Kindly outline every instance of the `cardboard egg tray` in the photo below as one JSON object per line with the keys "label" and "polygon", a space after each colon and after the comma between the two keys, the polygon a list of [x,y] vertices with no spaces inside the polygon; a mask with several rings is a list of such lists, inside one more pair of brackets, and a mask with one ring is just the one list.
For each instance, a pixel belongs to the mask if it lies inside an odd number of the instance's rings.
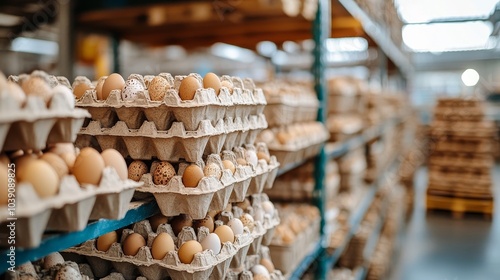
{"label": "cardboard egg tray", "polygon": [[248,143],[253,143],[259,132],[268,127],[264,114],[259,115],[253,115],[243,118],[229,119],[220,119],[214,127],[210,120],[202,120],[196,130],[189,131],[182,122],[174,122],[169,130],[163,131],[158,131],[153,122],[146,121],[137,129],[131,129],[122,121],[118,121],[112,128],[103,128],[98,121],[93,121],[86,127],[81,129],[75,145],[79,147],[91,146],[103,150],[110,148],[116,149],[125,157],[136,159],[148,160],[154,157],[166,161],[178,161],[182,159],[191,162],[195,162],[201,159],[203,155],[218,153],[223,149],[228,149]]}
{"label": "cardboard egg tray", "polygon": [[267,143],[270,153],[276,156],[277,160],[284,166],[290,164],[296,163],[312,157],[316,156],[324,143],[329,138],[329,134],[326,128],[318,131],[313,135],[309,135],[300,139],[286,144],[282,144],[277,141],[274,141],[270,143]]}
{"label": "cardboard egg tray", "polygon": [[328,110],[329,114],[340,114],[358,112],[362,111],[362,106],[364,105],[363,101],[363,97],[360,95],[348,95],[330,94],[328,97]]}
{"label": "cardboard egg tray", "polygon": [[[266,99],[261,89],[255,87],[251,79],[241,79],[236,77],[222,76],[220,81],[229,80],[234,86],[232,93],[225,87],[221,88],[218,96],[213,89],[197,89],[193,100],[181,100],[178,93],[180,83],[186,76],[177,76],[173,77],[166,72],[159,75],[166,78],[172,89],[168,90],[163,101],[150,101],[148,90],[138,93],[138,98],[132,101],[122,101],[120,90],[113,90],[105,101],[96,100],[95,91],[89,90],[76,102],[76,106],[88,109],[92,116],[93,120],[100,122],[102,127],[111,128],[117,120],[125,122],[130,129],[138,129],[144,121],[152,121],[158,130],[167,130],[174,121],[182,122],[188,131],[196,130],[200,125],[201,121],[209,119],[214,126],[219,119],[230,118],[234,119],[239,116],[257,115],[262,114],[266,103]],[[202,78],[197,74],[189,74],[197,79],[203,84]]]}
{"label": "cardboard egg tray", "polygon": [[289,96],[285,95],[267,95],[267,100],[268,104],[265,106],[264,113],[268,122],[269,126],[278,126],[304,122],[311,122],[316,120],[319,107],[319,102],[315,96],[306,95],[294,97],[296,96]]}
{"label": "cardboard egg tray", "polygon": [[[276,180],[272,189],[264,191],[274,201],[285,201],[289,202],[293,201],[298,202],[309,202],[313,198],[313,194],[315,186],[315,181],[312,177],[305,179],[294,179],[290,180],[284,179],[281,177]],[[334,198],[338,192],[338,189],[340,185],[340,176],[337,174],[327,175],[325,189],[326,193],[325,196],[327,200]]]}
{"label": "cardboard egg tray", "polygon": [[[236,202],[243,201],[248,195],[262,193],[263,189],[272,187],[279,165],[275,157],[272,156],[269,164],[263,160],[259,160],[257,166],[248,165],[244,166],[236,164],[235,153],[228,151],[224,151],[222,159],[229,159],[235,163],[236,170],[233,175],[231,171],[222,168],[221,158],[216,154],[210,155],[207,160],[207,164],[211,163],[215,163],[221,166],[222,176],[220,180],[213,177],[203,177],[196,188],[188,188],[183,185],[182,180],[183,173],[188,164],[180,163],[178,174],[171,179],[167,185],[155,185],[151,173],[142,175],[141,181],[144,182],[144,186],[138,188],[137,192],[153,194],[163,215],[168,216],[175,216],[182,213],[191,215],[193,219],[203,219],[208,211],[212,210],[219,211],[223,210],[229,202]],[[204,163],[199,160],[199,165],[204,169]]]}
{"label": "cardboard egg tray", "polygon": [[17,217],[16,226],[16,246],[22,248],[37,247],[40,243],[45,229],[59,231],[79,231],[86,227],[88,221],[102,218],[113,219],[122,219],[126,213],[135,188],[142,184],[131,180],[121,181],[113,167],[106,167],[103,172],[103,176],[99,186],[87,185],[80,186],[73,176],[63,177],[58,195],[48,198],[39,198],[31,184],[21,183],[16,186],[16,193],[17,203],[15,211],[11,216],[7,206],[0,207],[0,219],[1,223],[8,223],[9,217]]}
{"label": "cardboard egg tray", "polygon": [[457,140],[453,140],[447,139],[444,141],[440,141],[433,143],[431,149],[438,152],[449,152],[451,153],[456,152],[479,153],[491,153],[493,150],[493,141],[490,139],[478,139],[475,141],[474,139],[468,140],[469,139]]}
{"label": "cardboard egg tray", "polygon": [[161,224],[156,233],[152,231],[149,221],[145,220],[134,225],[133,230],[125,229],[122,234],[121,241],[122,243],[128,235],[135,232],[141,234],[147,241],[147,246],[142,247],[135,256],[128,256],[124,254],[120,243],[114,243],[106,253],[96,249],[95,240],[90,240],[77,247],[68,248],[65,252],[86,256],[96,275],[109,273],[109,269],[114,269],[123,275],[126,280],[133,279],[140,275],[152,280],[160,280],[169,277],[173,279],[224,279],[227,271],[232,263],[242,264],[245,260],[246,253],[253,239],[247,228],[242,235],[236,235],[234,244],[227,242],[223,244],[221,252],[215,255],[210,249],[196,254],[193,261],[189,264],[185,264],[180,261],[177,251],[169,252],[162,261],[153,259],[151,253],[151,246],[155,237],[161,232],[165,232],[171,235],[177,247],[189,240],[201,240],[209,234],[208,229],[202,227],[197,237],[192,227],[184,227],[176,238],[169,224]]}
{"label": "cardboard egg tray", "polygon": [[84,121],[90,114],[85,110],[72,108],[64,94],[59,92],[55,92],[48,108],[45,103],[41,98],[33,96],[28,96],[25,104],[22,108],[19,103],[8,94],[0,94],[0,151],[26,150],[28,149],[41,150],[48,144],[66,142],[74,142],[77,134]]}
{"label": "cardboard egg tray", "polygon": [[[14,272],[8,271],[6,272],[3,279],[7,280],[30,279],[42,279],[46,280],[59,279],[76,279],[77,275],[81,276],[80,280],[90,280],[91,278],[80,270],[79,265],[74,262],[68,261],[63,262],[65,263],[60,263],[48,268],[43,269],[40,264],[33,264],[34,269],[36,274],[23,271],[19,271],[17,267]],[[76,275],[68,272],[68,268],[72,268],[70,270],[78,274]]]}
{"label": "cardboard egg tray", "polygon": [[436,153],[431,155],[428,162],[430,165],[434,165],[446,167],[458,167],[456,168],[464,167],[483,168],[488,169],[492,167],[494,163],[494,160],[491,154],[484,154],[486,155],[478,154],[467,154],[463,153],[447,154],[438,154]]}
{"label": "cardboard egg tray", "polygon": [[[257,254],[251,255],[247,255],[245,262],[244,267],[236,269],[229,270],[227,274],[225,279],[228,280],[235,279],[233,280],[246,279],[253,279],[253,274],[250,269],[255,265],[260,264],[260,260],[264,258],[270,260],[269,248],[263,245]],[[275,280],[284,280],[285,278],[280,270],[275,269],[275,271],[270,273],[270,279]]]}
{"label": "cardboard egg tray", "polygon": [[[267,246],[270,244],[276,228],[280,223],[279,213],[276,208],[273,217],[264,213],[264,219],[262,223],[262,228],[260,230],[258,225],[261,221],[256,221],[256,227],[252,233],[255,240],[250,247],[249,252],[251,254],[257,254],[261,249],[261,245]],[[265,201],[270,201],[268,196],[265,194],[258,194],[252,195],[253,207],[254,211],[258,211],[261,203]]]}
{"label": "cardboard egg tray", "polygon": [[474,108],[463,108],[459,109],[455,108],[438,108],[434,113],[434,119],[441,121],[451,121],[456,122],[460,121],[473,122],[478,122],[484,120],[484,112],[482,109]]}
{"label": "cardboard egg tray", "polygon": [[312,249],[316,245],[320,238],[319,234],[320,230],[320,218],[310,222],[312,223],[306,228],[306,230],[297,235],[294,241],[290,244],[281,244],[273,242],[269,246],[270,253],[272,261],[277,269],[283,272],[285,275],[293,270],[298,264]]}

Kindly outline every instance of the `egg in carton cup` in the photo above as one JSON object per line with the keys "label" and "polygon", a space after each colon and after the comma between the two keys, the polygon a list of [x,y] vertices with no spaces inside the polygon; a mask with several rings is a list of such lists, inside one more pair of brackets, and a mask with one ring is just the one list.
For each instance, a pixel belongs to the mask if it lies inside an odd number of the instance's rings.
{"label": "egg in carton cup", "polygon": [[257,141],[266,143],[270,152],[274,155],[281,164],[286,165],[301,161],[301,160],[315,156],[319,151],[324,142],[329,139],[330,135],[324,125],[318,122],[312,122],[308,123],[304,123],[291,125],[286,127],[274,128],[262,131],[257,138]]}
{"label": "egg in carton cup", "polygon": [[[138,192],[151,193],[153,194],[163,215],[168,216],[175,216],[183,213],[188,214],[195,219],[203,219],[209,210],[222,211],[228,203],[236,182],[242,182],[248,179],[248,172],[243,168],[238,168],[233,175],[231,170],[224,168],[220,157],[218,154],[208,156],[206,164],[201,160],[194,164],[184,163],[180,163],[177,175],[175,173],[175,169],[169,164],[158,165],[155,169],[154,174],[150,173],[142,175],[141,180],[145,185],[137,189]],[[154,182],[162,182],[164,175],[168,173],[171,178],[163,185],[158,185]]]}
{"label": "egg in carton cup", "polygon": [[234,172],[235,182],[234,187],[229,200],[230,203],[243,201],[247,195],[248,189],[250,187],[250,183],[254,175],[254,171],[250,165],[244,164],[239,164],[244,162],[239,163],[235,153],[229,150],[224,150],[221,154],[222,163],[225,169],[232,170],[234,167]]}
{"label": "egg in carton cup", "polygon": [[[192,227],[184,227],[176,238],[170,224],[161,224],[154,233],[148,221],[143,221],[135,224],[133,230],[127,229],[123,230],[120,243],[114,242],[106,252],[99,251],[95,244],[95,240],[90,240],[77,247],[68,248],[65,252],[87,256],[89,260],[93,260],[91,265],[98,265],[97,259],[111,262],[114,269],[124,275],[126,280],[133,279],[140,275],[152,280],[169,278],[176,279],[223,279],[229,267],[230,262],[236,257],[240,251],[248,246],[252,240],[250,233],[245,229],[243,233],[235,235],[234,242],[224,242],[219,253],[215,254],[212,250],[197,251],[192,258],[190,263],[183,262],[183,246],[186,245],[186,252],[190,251],[187,247],[189,241],[196,240],[202,241],[210,235],[207,227],[200,227],[197,236]],[[153,258],[156,237],[163,233],[168,234],[174,242],[176,249],[169,252],[160,260]],[[135,255],[126,255],[122,247],[127,241],[133,233],[144,240],[144,246],[140,247]]]}
{"label": "egg in carton cup", "polygon": [[235,147],[233,150],[238,160],[242,163],[251,166],[254,171],[254,175],[250,183],[249,189],[247,191],[247,195],[261,193],[265,187],[269,188],[275,180],[280,163],[277,160],[275,156],[270,156],[264,145],[262,144],[258,147],[262,148],[259,153],[253,144],[245,144],[244,147]]}
{"label": "egg in carton cup", "polygon": [[98,145],[102,149],[113,148],[121,152],[124,157],[129,156],[134,159],[141,159],[146,160],[154,157],[168,161],[178,161],[182,159],[191,162],[196,162],[205,155],[220,153],[223,148],[238,146],[244,143],[253,143],[260,131],[266,128],[267,124],[263,115],[253,115],[246,118],[238,118],[235,123],[233,119],[219,120],[214,128],[209,120],[202,120],[196,131],[187,131],[182,122],[174,122],[168,131],[158,131],[152,122],[145,121],[139,129],[129,129],[124,122],[119,121],[111,128],[102,128],[99,122],[93,121],[86,127],[81,129],[76,144],[81,147]]}
{"label": "egg in carton cup", "polygon": [[[224,76],[220,78],[213,74],[209,79],[215,79],[217,85],[205,88],[203,86],[207,77],[203,78],[199,74],[192,73],[187,76],[173,76],[168,73],[162,73],[150,81],[147,86],[143,76],[136,74],[131,74],[123,85],[119,83],[113,88],[121,88],[110,93],[104,100],[99,100],[99,91],[89,88],[77,101],[77,106],[87,108],[92,115],[93,120],[99,121],[103,127],[111,127],[116,120],[125,121],[130,129],[138,129],[144,120],[154,122],[158,130],[167,130],[173,121],[183,122],[188,130],[195,130],[202,120],[209,119],[214,125],[219,120],[227,117],[234,118],[238,116],[257,115],[263,113],[263,108],[266,104],[266,99],[261,90],[256,87],[251,79],[242,79],[235,77]],[[83,77],[78,77],[74,83],[85,83]],[[218,87],[215,91],[213,87]]]}
{"label": "egg in carton cup", "polygon": [[47,256],[40,261],[35,263],[35,265],[29,262],[19,266],[13,271],[7,271],[5,274],[5,280],[29,279],[27,280],[46,279],[48,280],[53,279],[73,279],[88,280],[93,279],[81,271],[78,264],[74,262],[64,260],[59,253],[54,253]]}
{"label": "egg in carton cup", "polygon": [[[282,83],[278,83],[274,84],[266,84],[262,86],[268,103],[264,110],[267,119],[270,126],[276,126],[287,125],[298,122],[304,122],[315,121],[317,117],[317,113],[319,106],[319,102],[314,92],[313,93],[311,88],[295,85],[294,86]],[[308,93],[307,89],[311,89]]]}
{"label": "egg in carton cup", "polygon": [[[75,103],[70,89],[62,85],[57,85],[52,88],[49,83],[49,76],[45,73],[38,70],[29,75],[23,75],[22,79],[11,77],[8,82],[0,72],[0,84],[0,150],[6,151],[34,149],[39,150],[45,148],[47,144],[63,142],[74,142],[77,134],[86,117],[90,117],[89,113],[82,109],[75,109]],[[18,81],[22,86],[18,86],[14,81]]]}
{"label": "egg in carton cup", "polygon": [[56,196],[40,197],[30,183],[24,182],[16,184],[16,193],[17,203],[15,212],[10,211],[7,205],[0,207],[0,221],[7,223],[9,218],[13,216],[17,217],[16,228],[16,246],[26,248],[38,246],[45,230],[68,231],[77,231],[85,228],[89,220],[102,218],[119,219],[123,217],[127,211],[130,200],[136,187],[143,184],[129,180],[121,180],[113,167],[106,167],[103,171],[102,178],[98,186],[87,184],[80,185],[73,175],[67,175],[62,178]]}

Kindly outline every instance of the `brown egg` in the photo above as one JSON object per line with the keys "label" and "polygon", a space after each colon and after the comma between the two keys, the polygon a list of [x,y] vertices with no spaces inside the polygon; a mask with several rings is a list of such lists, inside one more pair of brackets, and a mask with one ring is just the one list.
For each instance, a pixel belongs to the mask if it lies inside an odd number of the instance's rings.
{"label": "brown egg", "polygon": [[31,154],[26,154],[24,155],[23,155],[14,159],[15,167],[16,165],[16,178],[22,178],[24,175],[26,168],[27,164],[31,161],[36,160],[37,158],[35,155]]}
{"label": "brown egg", "polygon": [[134,256],[137,254],[141,247],[146,246],[146,242],[143,236],[137,233],[133,233],[128,236],[127,236],[122,245],[124,254],[130,256]]}
{"label": "brown egg", "polygon": [[174,242],[172,238],[168,233],[163,232],[159,234],[158,234],[156,238],[154,239],[152,244],[151,247],[151,251],[153,258],[157,260],[161,260],[165,257],[168,252],[175,251],[175,246]]}
{"label": "brown egg", "polygon": [[8,203],[8,177],[8,170],[7,165],[0,165],[0,205],[7,205]]}
{"label": "brown egg", "polygon": [[204,176],[203,170],[197,165],[193,164],[191,164],[185,169],[182,177],[182,181],[185,187],[197,187],[197,186],[200,181]]}
{"label": "brown egg", "polygon": [[106,100],[111,92],[111,91],[117,89],[122,91],[125,85],[125,81],[121,75],[116,73],[112,73],[114,74],[109,75],[104,82],[102,88],[102,100]]}
{"label": "brown egg", "polygon": [[176,175],[176,172],[173,166],[168,162],[161,162],[157,167],[154,172],[153,177],[154,184],[159,185],[167,185],[171,178]]}
{"label": "brown egg", "polygon": [[239,202],[235,205],[245,211],[251,206],[251,204],[248,198],[245,198],[245,200],[241,202]]}
{"label": "brown egg", "polygon": [[144,174],[148,173],[148,169],[147,165],[143,161],[137,160],[131,163],[128,168],[128,178],[130,179],[138,182]]}
{"label": "brown egg", "polygon": [[288,143],[289,141],[293,139],[291,134],[284,132],[278,132],[276,137],[280,143],[280,144],[284,145]]}
{"label": "brown egg", "polygon": [[207,164],[204,169],[203,172],[205,176],[210,177],[210,176],[214,177],[219,180],[222,176],[222,171],[218,164],[212,162],[212,163]]}
{"label": "brown egg", "polygon": [[214,210],[209,210],[208,214],[206,215],[208,215],[213,218],[212,219],[213,221],[215,217],[218,213],[218,211]]}
{"label": "brown egg", "polygon": [[214,233],[218,235],[221,241],[221,243],[228,242],[234,243],[234,238],[235,238],[233,230],[228,226],[226,225],[220,225],[222,226],[218,226],[215,230]]}
{"label": "brown egg", "polygon": [[48,152],[43,154],[39,159],[43,160],[51,165],[53,169],[57,172],[59,179],[61,179],[66,175],[70,172],[69,171],[68,167],[63,159],[54,153]]}
{"label": "brown egg", "polygon": [[195,78],[191,76],[184,78],[181,82],[179,89],[179,95],[182,100],[193,100],[197,89],[201,88],[199,81]]}
{"label": "brown egg", "polygon": [[226,87],[229,91],[230,94],[234,93],[233,92],[233,84],[231,82],[224,80],[226,81],[222,81],[221,83],[221,87]]}
{"label": "brown egg", "polygon": [[99,152],[92,148],[86,147],[81,150],[79,155],[76,157],[75,162],[73,168],[73,174],[77,180],[81,184],[86,184],[99,185],[102,175],[103,169],[105,168],[105,164],[104,160]]}
{"label": "brown egg", "polygon": [[76,155],[73,153],[64,153],[59,156],[64,160],[68,168],[69,173],[73,173],[73,169],[76,158]]}
{"label": "brown egg", "polygon": [[266,161],[268,164],[270,161],[270,157],[267,153],[263,152],[257,152],[257,157],[259,160],[262,159]]}
{"label": "brown egg", "polygon": [[97,250],[105,252],[107,252],[113,243],[118,242],[118,235],[116,231],[112,231],[110,232],[105,234],[98,237],[97,239],[96,246]]}
{"label": "brown egg", "polygon": [[65,153],[70,153],[75,154],[75,148],[73,144],[74,143],[58,143],[51,147],[50,146],[49,152],[55,153],[56,154],[60,156]]}
{"label": "brown egg", "polygon": [[153,78],[149,84],[148,89],[149,95],[152,101],[161,101],[163,100],[168,89],[170,89],[170,85],[169,85],[167,80],[161,76],[157,76]]}
{"label": "brown egg", "polygon": [[3,154],[0,154],[0,164],[7,166],[8,165],[11,163],[9,157],[5,154],[1,153]]}
{"label": "brown egg", "polygon": [[190,215],[184,214],[180,214],[180,215],[173,217],[171,221],[170,222],[171,228],[172,226],[173,231],[176,236],[181,232],[184,227],[192,227],[193,225],[193,221]]}
{"label": "brown egg", "polygon": [[29,160],[26,164],[22,173],[18,172],[18,182],[23,182],[30,183],[34,189],[41,198],[44,198],[56,195],[59,189],[59,177],[57,173],[51,166],[51,165],[42,160],[36,159],[34,160]]}
{"label": "brown egg", "polygon": [[221,86],[221,82],[219,78],[216,74],[212,73],[208,73],[204,76],[203,81],[203,87],[206,88],[210,88],[214,89],[216,94],[219,95],[220,90]]}
{"label": "brown egg", "polygon": [[191,240],[182,244],[178,252],[179,258],[182,263],[189,264],[193,261],[195,254],[203,251],[202,245],[197,241],[195,240]]}
{"label": "brown egg", "polygon": [[260,260],[260,264],[264,266],[269,272],[269,273],[273,273],[275,268],[274,269],[274,265],[272,261],[268,259],[263,258]]}
{"label": "brown egg", "polygon": [[104,99],[103,96],[102,91],[103,93],[103,85],[108,76],[102,76],[98,81],[95,88],[96,92],[96,97],[98,100],[102,100]]}
{"label": "brown egg", "polygon": [[234,174],[236,170],[236,168],[233,162],[229,160],[223,160],[222,163],[224,167],[224,169],[228,169]]}
{"label": "brown egg", "polygon": [[29,78],[23,82],[21,86],[26,95],[38,96],[42,98],[47,105],[50,101],[52,97],[52,91],[48,83],[43,79],[39,77],[31,77]]}
{"label": "brown egg", "polygon": [[153,216],[149,218],[149,220],[151,227],[154,232],[156,232],[159,226],[168,222],[168,218],[162,214],[160,213],[158,214]]}
{"label": "brown egg", "polygon": [[198,229],[203,226],[207,228],[209,228],[208,229],[210,233],[214,231],[214,222],[213,217],[207,214],[207,215],[204,219],[198,220],[194,220],[193,223],[193,228],[195,229],[196,233]]}
{"label": "brown egg", "polygon": [[84,95],[87,90],[91,90],[92,89],[92,85],[87,83],[81,82],[73,86],[73,93],[75,97],[79,99],[80,98]]}
{"label": "brown egg", "polygon": [[126,180],[128,177],[128,170],[127,165],[124,158],[123,157],[117,150],[113,149],[105,149],[101,154],[102,157],[106,166],[110,166],[114,168],[118,174],[121,180]]}

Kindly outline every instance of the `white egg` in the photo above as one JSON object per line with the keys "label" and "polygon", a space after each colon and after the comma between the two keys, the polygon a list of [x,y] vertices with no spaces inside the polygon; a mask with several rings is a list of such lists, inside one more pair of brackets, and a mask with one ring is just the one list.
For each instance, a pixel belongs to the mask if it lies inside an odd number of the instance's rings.
{"label": "white egg", "polygon": [[214,233],[211,233],[205,237],[201,242],[201,243],[203,250],[207,250],[207,249],[211,250],[216,254],[218,254],[221,250],[221,243],[220,239],[218,235]]}
{"label": "white egg", "polygon": [[74,109],[75,107],[75,98],[71,90],[67,87],[63,85],[57,85],[52,89],[53,95],[60,94],[64,96],[65,104],[66,102],[69,107],[69,108]]}
{"label": "white egg", "polygon": [[248,163],[254,166],[257,166],[258,160],[258,158],[256,152],[252,150],[247,150],[245,154],[245,158]]}
{"label": "white egg", "polygon": [[251,273],[252,271],[253,275],[262,275],[268,278],[270,278],[270,276],[269,272],[263,265],[257,264],[251,268]]}
{"label": "white egg", "polygon": [[275,208],[271,201],[265,201],[261,203],[261,205],[266,214],[269,214],[271,217],[274,216]]}
{"label": "white egg", "polygon": [[255,221],[259,221],[263,222],[264,221],[264,217],[265,211],[261,208],[263,207],[254,207],[254,215],[253,217]]}
{"label": "white egg", "polygon": [[139,80],[135,79],[128,79],[126,82],[122,92],[122,99],[125,101],[135,100],[137,97],[138,92],[146,90],[145,89],[143,85]]}
{"label": "white egg", "polygon": [[65,266],[58,271],[56,277],[55,276],[54,280],[78,280],[82,279],[81,275],[77,270],[70,266]]}
{"label": "white egg", "polygon": [[244,228],[243,224],[241,220],[237,218],[232,218],[227,224],[232,230],[235,236],[236,235],[243,234],[243,228]]}

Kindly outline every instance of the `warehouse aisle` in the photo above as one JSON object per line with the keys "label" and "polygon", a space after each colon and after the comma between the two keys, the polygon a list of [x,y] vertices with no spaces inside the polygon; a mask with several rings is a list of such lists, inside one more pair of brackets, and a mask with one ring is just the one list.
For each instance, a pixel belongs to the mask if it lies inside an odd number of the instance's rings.
{"label": "warehouse aisle", "polygon": [[[390,280],[479,280],[500,279],[500,207],[496,201],[495,214],[492,222],[486,220],[481,216],[466,215],[464,219],[452,219],[449,213],[433,212],[427,215],[425,209],[425,192],[427,180],[426,168],[422,168],[417,174],[415,179],[416,193],[416,198],[415,210],[405,232],[399,257],[395,262]],[[495,194],[497,198],[500,190],[500,166],[495,166]]]}

